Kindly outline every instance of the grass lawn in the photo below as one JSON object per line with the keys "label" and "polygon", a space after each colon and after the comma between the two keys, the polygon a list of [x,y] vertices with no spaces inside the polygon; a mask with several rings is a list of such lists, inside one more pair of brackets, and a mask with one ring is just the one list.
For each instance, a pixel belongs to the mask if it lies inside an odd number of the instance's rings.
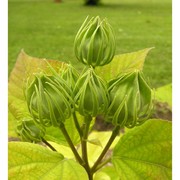
{"label": "grass lawn", "polygon": [[19,52],[22,48],[29,55],[42,58],[53,59],[57,59],[63,61],[72,61],[77,64],[73,49],[73,44],[74,38],[81,24],[87,15],[93,16],[100,15],[100,17],[107,17],[115,32],[117,45],[116,54],[126,53],[135,51],[149,47],[156,47],[149,54],[146,60],[144,68],[145,75],[149,78],[153,87],[157,87],[172,82],[172,47],[171,30],[172,17],[171,0],[100,0],[103,4],[98,7],[87,7],[83,6],[83,0],[63,0],[63,3],[55,3],[51,0],[9,0],[8,13],[9,31],[9,35],[8,39],[9,43],[8,47],[9,53],[9,74],[14,65]]}

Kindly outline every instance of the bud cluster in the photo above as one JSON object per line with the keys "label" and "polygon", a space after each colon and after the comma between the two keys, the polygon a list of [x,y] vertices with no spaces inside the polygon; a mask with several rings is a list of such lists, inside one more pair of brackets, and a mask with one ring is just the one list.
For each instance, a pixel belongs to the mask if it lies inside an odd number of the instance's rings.
{"label": "bud cluster", "polygon": [[[80,62],[87,65],[81,73],[71,65],[67,64],[60,74],[56,73],[53,75],[47,75],[42,73],[35,75],[34,79],[27,87],[25,93],[28,107],[33,119],[36,123],[46,127],[50,126],[59,127],[77,110],[81,115],[95,117],[98,115],[103,115],[106,121],[110,122],[116,126],[132,128],[133,127],[141,124],[147,120],[151,112],[152,106],[152,91],[145,80],[142,71],[137,70],[119,75],[119,76],[107,83],[96,74],[94,68],[97,66],[102,66],[110,62],[114,56],[115,48],[115,41],[112,29],[106,20],[101,21],[99,17],[91,18],[87,23],[87,18],[85,21],[76,36],[74,46],[76,56]],[[41,134],[43,134],[43,130],[37,131],[34,127],[32,121],[23,121],[21,125],[18,128],[18,132],[23,135],[24,139],[33,135],[27,135],[32,129]],[[26,124],[30,124],[30,128],[26,126]],[[37,133],[35,133],[35,137],[37,137]]]}

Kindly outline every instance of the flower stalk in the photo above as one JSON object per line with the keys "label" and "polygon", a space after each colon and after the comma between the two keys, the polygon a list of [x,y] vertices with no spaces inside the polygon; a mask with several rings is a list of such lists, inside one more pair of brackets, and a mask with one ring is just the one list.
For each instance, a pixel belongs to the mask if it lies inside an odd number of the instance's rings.
{"label": "flower stalk", "polygon": [[102,152],[96,161],[91,169],[91,172],[94,173],[99,169],[98,166],[101,162],[105,155],[109,149],[114,140],[119,133],[120,127],[121,126],[116,126],[113,131],[110,138],[109,139],[107,143]]}
{"label": "flower stalk", "polygon": [[57,151],[54,147],[43,138],[42,137],[42,142],[47,146],[53,151]]}
{"label": "flower stalk", "polygon": [[91,116],[87,116],[85,117],[85,121],[83,135],[81,143],[82,147],[82,158],[84,161],[86,165],[85,164],[87,171],[88,169],[88,173],[90,170],[88,158],[87,145],[87,143],[88,137],[90,125],[92,118]]}
{"label": "flower stalk", "polygon": [[83,166],[84,166],[84,162],[78,153],[69,135],[64,125],[65,124],[61,124],[59,127],[64,136],[72,151],[77,161]]}

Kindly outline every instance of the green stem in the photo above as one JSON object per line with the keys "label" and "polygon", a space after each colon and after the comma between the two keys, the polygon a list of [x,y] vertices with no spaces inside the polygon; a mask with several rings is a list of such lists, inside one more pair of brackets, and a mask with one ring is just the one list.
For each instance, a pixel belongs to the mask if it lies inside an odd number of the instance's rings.
{"label": "green stem", "polygon": [[81,139],[82,136],[82,131],[80,126],[75,112],[74,111],[73,116],[74,122],[77,130]]}
{"label": "green stem", "polygon": [[95,163],[94,164],[92,168],[91,169],[92,174],[93,173],[97,171],[97,168],[103,158],[107,152],[114,140],[118,134],[120,129],[120,126],[116,126],[113,131],[110,138],[107,143],[102,152]]}
{"label": "green stem", "polygon": [[83,166],[84,166],[84,162],[80,156],[79,155],[75,147],[74,146],[74,145],[65,127],[63,123],[62,125],[61,123],[60,128],[63,134],[66,139],[66,140],[68,143],[77,161]]}
{"label": "green stem", "polygon": [[90,125],[92,118],[91,116],[86,116],[85,119],[85,125],[83,135],[81,142],[82,150],[82,159],[84,160],[85,164],[85,166],[84,166],[88,174],[89,178],[89,180],[92,179],[92,175],[90,169],[88,160],[87,147],[87,142],[89,130]]}
{"label": "green stem", "polygon": [[42,142],[48,146],[51,150],[56,151],[57,151],[54,147],[43,138],[42,137]]}
{"label": "green stem", "polygon": [[86,162],[84,163],[88,163],[87,147],[87,142],[89,130],[90,124],[92,119],[89,115],[88,117],[85,117],[85,124],[82,140],[82,154],[83,160]]}

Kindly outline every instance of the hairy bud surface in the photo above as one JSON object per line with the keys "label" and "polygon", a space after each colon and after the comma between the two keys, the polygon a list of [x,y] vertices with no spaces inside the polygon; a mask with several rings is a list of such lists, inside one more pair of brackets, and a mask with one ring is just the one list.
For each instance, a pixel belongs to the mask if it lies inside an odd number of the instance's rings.
{"label": "hairy bud surface", "polygon": [[58,126],[71,116],[72,109],[73,107],[72,92],[68,85],[67,84],[61,77],[51,76],[47,76],[43,74],[42,74],[35,76],[34,80],[29,86],[26,90],[26,98],[29,110],[35,121],[45,126]]}
{"label": "hairy bud surface", "polygon": [[89,65],[93,67],[100,66],[102,66],[109,63],[113,59],[115,52],[115,39],[113,31],[110,25],[107,21],[106,19],[101,20],[98,15],[97,17],[92,17],[88,22],[88,18],[86,18],[86,19],[79,30],[75,38],[74,44],[74,48],[75,54],[78,60],[84,64]]}
{"label": "hairy bud surface", "polygon": [[110,100],[111,102],[108,111],[107,116],[107,120],[111,122],[115,125],[119,125],[122,127],[127,126],[125,127],[131,128],[137,125],[139,125],[146,121],[150,114],[151,114],[152,106],[152,91],[151,89],[146,82],[141,71],[135,71],[130,73],[124,74],[113,80],[109,82],[109,86],[108,90],[110,95]]}

